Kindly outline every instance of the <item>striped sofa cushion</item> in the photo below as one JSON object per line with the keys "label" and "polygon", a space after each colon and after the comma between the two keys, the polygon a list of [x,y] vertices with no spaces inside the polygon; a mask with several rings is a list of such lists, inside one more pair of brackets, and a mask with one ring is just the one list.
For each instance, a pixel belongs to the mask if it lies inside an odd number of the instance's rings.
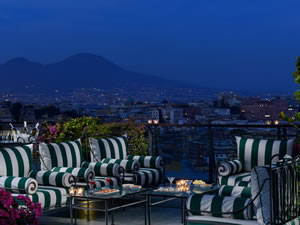
{"label": "striped sofa cushion", "polygon": [[130,155],[126,158],[129,160],[135,160],[139,162],[141,168],[150,168],[159,169],[163,167],[163,162],[162,157],[158,156],[136,156]]}
{"label": "striped sofa cushion", "polygon": [[0,148],[0,176],[8,176],[23,177],[27,177],[29,173],[32,169],[32,151],[33,145],[26,145],[22,146],[6,148]]}
{"label": "striped sofa cushion", "polygon": [[95,179],[95,175],[94,171],[90,168],[81,168],[63,167],[55,167],[50,171],[57,172],[64,172],[69,173],[74,176],[77,181],[84,181],[89,182]]}
{"label": "striped sofa cushion", "polygon": [[109,163],[96,163],[84,162],[82,165],[83,168],[89,168],[94,171],[95,175],[98,176],[110,176],[119,177],[122,169],[121,169],[120,165],[116,164]]}
{"label": "striped sofa cushion", "polygon": [[127,173],[125,175],[125,183],[133,183],[138,185],[147,186],[157,185],[162,182],[163,172],[159,169],[145,168],[141,168],[137,174],[133,174]]}
{"label": "striped sofa cushion", "polygon": [[300,217],[296,218],[291,221],[287,223],[284,224],[287,225],[300,225]]}
{"label": "striped sofa cushion", "polygon": [[82,147],[80,139],[78,139],[78,140],[70,142],[54,143],[42,143],[39,145],[39,149],[41,157],[41,170],[50,170],[54,167],[80,167],[83,161],[82,152]]}
{"label": "striped sofa cushion", "polygon": [[49,186],[67,187],[71,187],[72,183],[76,181],[75,180],[73,176],[69,173],[62,172],[42,171],[31,171],[29,176],[37,180],[38,184]]}
{"label": "striped sofa cushion", "polygon": [[1,187],[14,193],[15,193],[34,194],[37,190],[38,186],[38,184],[36,180],[32,178],[23,177],[1,176],[0,179],[0,187]]}
{"label": "striped sofa cushion", "polygon": [[91,153],[91,161],[94,162],[101,162],[102,159],[107,158],[122,159],[126,159],[128,150],[128,141],[126,135],[121,137],[96,139],[92,138],[89,139],[90,143]]}
{"label": "striped sofa cushion", "polygon": [[219,196],[227,196],[238,197],[251,198],[251,189],[250,187],[234,186],[226,185],[222,185],[219,189]]}
{"label": "striped sofa cushion", "polygon": [[[245,138],[236,136],[238,158],[243,162],[244,170],[250,172],[253,167],[258,166],[263,166],[269,164],[271,159],[273,155],[279,154],[282,159],[286,154],[291,155],[293,150],[294,139],[284,140],[273,140],[257,139]],[[280,159],[276,156],[271,162],[275,162]]]}
{"label": "striped sofa cushion", "polygon": [[233,174],[240,173],[242,171],[243,167],[243,165],[241,161],[239,160],[233,160],[231,161],[221,162],[218,166],[217,170],[219,174],[219,175],[224,176],[228,176]]}
{"label": "striped sofa cushion", "polygon": [[250,186],[251,174],[250,172],[243,172],[245,173],[241,173],[229,176],[218,176],[218,179],[219,185],[223,185],[240,186]]}
{"label": "striped sofa cushion", "polygon": [[252,219],[253,215],[252,206],[251,204],[243,210],[239,212],[233,214],[229,212],[236,211],[246,206],[250,203],[251,199],[247,198],[235,197],[222,196],[203,194],[193,194],[188,198],[187,203],[187,208],[192,215],[199,215],[210,216],[230,218],[248,220]]}
{"label": "striped sofa cushion", "polygon": [[139,163],[135,160],[131,160],[117,159],[112,159],[106,158],[101,161],[103,163],[115,163],[119,165],[127,171],[127,172],[136,173],[139,171],[140,167]]}
{"label": "striped sofa cushion", "polygon": [[[36,193],[32,195],[28,195],[29,198],[35,203],[41,203],[41,207],[44,209],[50,209],[58,207],[64,206],[69,203],[70,199],[68,196],[68,188],[59,187],[47,186],[42,186],[44,187],[39,187]],[[13,194],[14,197],[16,197],[20,194]]]}

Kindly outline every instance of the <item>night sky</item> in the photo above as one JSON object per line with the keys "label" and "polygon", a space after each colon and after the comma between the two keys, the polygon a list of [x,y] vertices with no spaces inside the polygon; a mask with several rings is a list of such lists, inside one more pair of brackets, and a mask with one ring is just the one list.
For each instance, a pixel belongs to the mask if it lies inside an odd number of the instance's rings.
{"label": "night sky", "polygon": [[21,56],[31,60],[46,63],[56,62],[76,53],[83,52],[93,53],[104,57],[129,70],[146,73],[177,80],[182,80],[205,87],[210,87],[245,90],[278,90],[291,92],[297,88],[293,80],[292,73],[295,69],[296,55],[300,56],[300,0],[294,0],[183,0],[53,0],[49,1],[37,0],[0,0],[0,64],[14,57]]}

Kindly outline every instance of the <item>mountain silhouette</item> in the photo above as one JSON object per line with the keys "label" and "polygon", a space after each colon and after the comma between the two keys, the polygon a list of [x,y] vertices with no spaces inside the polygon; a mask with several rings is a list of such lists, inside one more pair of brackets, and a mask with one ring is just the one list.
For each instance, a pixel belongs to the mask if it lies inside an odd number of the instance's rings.
{"label": "mountain silhouette", "polygon": [[0,89],[9,89],[17,91],[21,91],[28,88],[33,91],[51,91],[58,89],[68,91],[77,88],[137,88],[149,86],[150,88],[152,86],[164,88],[181,87],[186,85],[176,81],[172,81],[154,76],[137,73],[126,70],[104,58],[103,57],[87,53],[81,53],[69,57],[59,62],[50,64],[43,64],[30,61],[24,58],[14,58],[0,65],[0,74],[1,80],[0,85]]}

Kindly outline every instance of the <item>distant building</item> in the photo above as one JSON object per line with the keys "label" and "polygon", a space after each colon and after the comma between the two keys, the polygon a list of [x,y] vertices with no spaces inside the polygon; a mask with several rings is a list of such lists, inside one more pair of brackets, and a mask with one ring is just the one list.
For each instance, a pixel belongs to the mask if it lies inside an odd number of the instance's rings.
{"label": "distant building", "polygon": [[162,116],[165,122],[170,122],[168,123],[175,124],[182,123],[184,121],[183,118],[183,109],[181,108],[164,108],[160,111],[162,112]]}

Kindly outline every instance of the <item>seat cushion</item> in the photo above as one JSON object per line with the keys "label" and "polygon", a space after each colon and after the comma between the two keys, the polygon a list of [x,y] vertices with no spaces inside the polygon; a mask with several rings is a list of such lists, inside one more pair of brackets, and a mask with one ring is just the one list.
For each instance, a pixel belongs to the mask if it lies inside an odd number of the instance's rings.
{"label": "seat cushion", "polygon": [[27,177],[29,173],[32,169],[32,151],[33,145],[31,144],[32,145],[27,145],[14,147],[0,148],[0,176],[6,176],[23,177]]}
{"label": "seat cushion", "polygon": [[134,174],[125,173],[125,183],[136,183],[134,184],[145,186],[158,185],[162,180],[163,175],[162,170],[158,169],[145,168],[141,168],[138,173]]}
{"label": "seat cushion", "polygon": [[80,139],[77,139],[79,140],[69,142],[53,143],[43,143],[39,144],[39,149],[41,157],[41,170],[50,170],[54,167],[80,167],[83,161],[82,151],[82,147]]}
{"label": "seat cushion", "polygon": [[238,219],[224,218],[208,216],[189,216],[187,219],[187,225],[209,225],[213,224],[218,225],[216,224],[225,225],[259,225],[259,223],[255,220],[242,220]]}
{"label": "seat cushion", "polygon": [[91,138],[89,139],[90,143],[91,153],[91,161],[94,162],[101,162],[101,160],[105,158],[122,159],[126,159],[128,150],[128,141],[126,136],[121,136],[123,137],[107,138],[103,138],[97,139]]}
{"label": "seat cushion", "polygon": [[250,186],[251,174],[250,172],[244,172],[246,173],[241,173],[229,176],[218,176],[218,180],[220,185],[224,185],[239,186]]}
{"label": "seat cushion", "polygon": [[275,140],[257,139],[245,138],[236,136],[238,159],[243,162],[244,170],[250,172],[253,167],[258,166],[262,166],[270,164],[272,156],[279,154],[279,157],[275,157],[272,161],[273,163],[278,161],[278,160],[283,158],[287,154],[291,156],[293,152],[294,139],[284,140]]}
{"label": "seat cushion", "polygon": [[[209,216],[229,218],[245,220],[250,220],[253,216],[252,204],[250,204],[251,200],[250,198],[232,197],[227,196],[223,196],[204,194],[193,194],[188,198],[187,203],[187,207],[190,215],[196,215]],[[242,212],[238,210],[243,208]],[[239,211],[235,213],[231,213],[231,212]]]}
{"label": "seat cushion", "polygon": [[[49,186],[40,186],[35,194],[27,196],[35,203],[41,203],[41,208],[46,209],[64,206],[69,202],[68,192],[68,188],[57,187]],[[21,194],[13,194],[14,198],[15,197]]]}

